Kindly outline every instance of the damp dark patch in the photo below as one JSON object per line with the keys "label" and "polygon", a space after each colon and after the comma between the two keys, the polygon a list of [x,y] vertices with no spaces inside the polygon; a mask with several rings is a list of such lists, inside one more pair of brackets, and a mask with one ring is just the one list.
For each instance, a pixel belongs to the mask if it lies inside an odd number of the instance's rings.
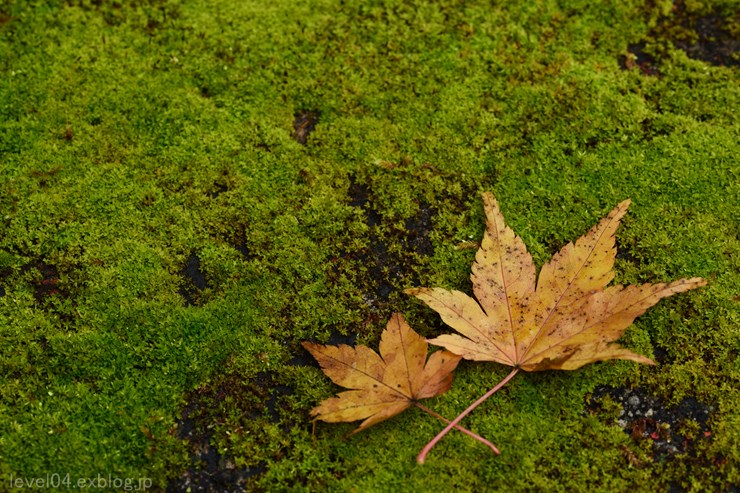
{"label": "damp dark patch", "polygon": [[299,143],[303,145],[307,144],[309,136],[314,130],[319,121],[319,114],[317,111],[307,110],[300,110],[294,116],[294,121],[293,126],[294,130],[293,137]]}
{"label": "damp dark patch", "polygon": [[370,277],[375,280],[374,284],[376,288],[373,296],[375,300],[388,301],[390,294],[397,290],[394,281],[399,278],[402,272],[399,256],[390,253],[384,242],[375,237],[372,242],[368,251],[362,255],[362,259],[368,267]]}
{"label": "damp dark patch", "polygon": [[204,493],[243,492],[248,491],[246,485],[249,479],[265,472],[266,468],[265,464],[261,463],[257,466],[238,469],[228,462],[224,463],[223,459],[215,449],[205,444],[198,458],[204,464],[205,468],[186,472],[176,480],[168,483],[165,492],[170,493],[179,493],[183,492],[194,493]]}
{"label": "damp dark patch", "polygon": [[[740,39],[732,35],[729,29],[730,22],[740,22],[740,17],[733,19],[728,19],[715,13],[711,13],[695,18],[687,16],[684,21],[684,25],[692,32],[687,34],[685,38],[676,40],[676,47],[682,50],[691,58],[700,60],[716,66],[740,66],[740,59],[737,55],[740,44]],[[686,5],[682,2],[676,5]]]}
{"label": "damp dark patch", "polygon": [[252,467],[236,468],[231,461],[219,454],[216,448],[211,445],[212,432],[207,426],[203,426],[201,415],[201,407],[203,403],[197,398],[187,405],[177,426],[179,439],[188,440],[191,466],[177,478],[169,482],[166,489],[167,493],[190,492],[218,493],[224,491],[245,491],[245,487],[248,480],[265,472],[265,462],[259,462]]}
{"label": "damp dark patch", "polygon": [[624,70],[631,70],[637,68],[645,75],[656,76],[661,75],[656,58],[645,51],[646,45],[645,41],[631,44],[627,48],[628,55],[620,55],[618,61],[620,67]]}
{"label": "damp dark patch", "polygon": [[[270,439],[260,431],[267,423],[277,424],[286,432],[296,424],[285,418],[295,411],[285,399],[294,393],[293,388],[280,382],[273,372],[261,372],[251,379],[245,379],[237,375],[226,375],[212,385],[204,386],[186,395],[187,404],[184,408],[175,432],[179,438],[187,442],[190,455],[190,467],[176,478],[171,480],[167,487],[166,492],[231,492],[252,491],[256,486],[256,480],[267,469],[265,460],[256,461],[246,467],[237,467],[234,460],[227,455],[220,454],[214,444],[214,430],[228,423],[232,433],[253,437],[257,441]],[[279,459],[286,451],[279,450],[266,458]],[[240,410],[240,418],[234,419],[233,412],[235,408]]]}
{"label": "damp dark patch", "polygon": [[431,230],[433,226],[432,219],[435,214],[435,210],[425,202],[421,202],[418,213],[406,221],[405,226],[407,231],[406,242],[407,247],[422,256],[434,256],[434,248],[429,236]]}
{"label": "damp dark patch", "polygon": [[84,283],[83,277],[78,268],[68,268],[61,272],[58,266],[43,260],[34,260],[20,267],[22,271],[36,271],[32,285],[34,297],[39,306],[47,313],[56,317],[59,322],[67,329],[73,330],[77,318],[76,311],[77,304],[74,298],[74,294],[65,286],[62,280],[73,276],[76,280],[71,284],[80,285]]}
{"label": "damp dark patch", "polygon": [[369,205],[369,201],[370,189],[367,185],[358,183],[354,176],[350,176],[350,185],[348,191],[349,204],[355,207],[359,207],[364,213],[366,221],[365,221],[368,226],[378,226],[381,222],[381,217],[377,210],[373,208]]}
{"label": "damp dark patch", "polygon": [[707,422],[715,408],[692,397],[684,398],[677,406],[666,406],[661,398],[651,395],[644,389],[617,388],[605,386],[596,388],[587,400],[588,411],[599,414],[604,408],[604,400],[607,396],[621,408],[614,422],[638,443],[648,441],[651,445],[654,459],[659,460],[670,458],[678,454],[692,454],[698,442],[711,439],[712,434]]}
{"label": "damp dark patch", "polygon": [[280,409],[281,402],[284,397],[292,395],[295,391],[292,387],[274,382],[272,374],[267,372],[260,372],[255,376],[254,383],[259,389],[270,389],[267,393],[267,398],[264,402],[264,410],[269,420],[274,423],[279,423],[281,419],[278,409]]}
{"label": "damp dark patch", "polygon": [[[362,266],[367,278],[362,281],[371,288],[363,296],[367,305],[376,308],[388,301],[393,293],[399,290],[400,284],[418,283],[417,269],[419,262],[418,257],[434,256],[434,248],[430,238],[430,233],[433,226],[433,218],[436,213],[435,208],[425,201],[420,202],[418,211],[411,217],[407,218],[402,228],[390,226],[383,228],[383,217],[373,205],[371,186],[361,182],[354,176],[350,174],[347,195],[349,205],[360,208],[364,214],[366,223],[369,227],[368,246],[360,251],[344,254],[339,260],[353,262]],[[402,249],[392,249],[392,245],[402,245]]]}
{"label": "damp dark patch", "polygon": [[212,190],[208,193],[208,196],[213,199],[217,198],[217,197],[223,193],[228,191],[229,187],[225,184],[221,183],[215,183]]}
{"label": "damp dark patch", "polygon": [[47,303],[52,296],[64,297],[69,296],[67,292],[61,290],[59,286],[60,276],[58,269],[55,265],[40,261],[34,267],[39,271],[40,277],[34,283],[34,296],[37,302],[41,304]]}
{"label": "damp dark patch", "polygon": [[[410,156],[403,156],[398,162],[384,161],[371,170],[362,169],[348,175],[346,203],[362,212],[367,227],[361,240],[362,248],[349,248],[330,259],[332,267],[328,278],[351,282],[357,287],[360,295],[357,308],[366,315],[357,328],[358,333],[373,331],[384,325],[393,310],[395,301],[402,289],[420,285],[420,280],[432,267],[427,260],[436,253],[431,236],[437,226],[434,220],[441,210],[463,214],[471,209],[472,198],[477,197],[477,183],[461,181],[459,176],[446,175],[430,164],[415,164]],[[375,193],[378,179],[385,179],[390,172],[405,180],[429,180],[430,175],[448,177],[451,182],[455,179],[455,186],[442,186],[430,197],[425,193],[416,198],[416,205],[412,214],[402,217],[386,218],[384,210],[379,206]],[[455,231],[443,231],[447,234],[454,235]]]}
{"label": "damp dark patch", "polygon": [[196,253],[192,253],[187,259],[185,264],[179,274],[184,278],[179,291],[187,306],[200,305],[202,301],[201,296],[201,292],[207,287],[207,283],[205,275],[201,270],[200,260]]}
{"label": "damp dark patch", "polygon": [[631,249],[632,245],[624,242],[625,240],[621,239],[617,236],[615,243],[617,249],[616,258],[624,262],[630,263],[636,266],[639,265],[638,259],[634,256]]}
{"label": "damp dark patch", "polygon": [[371,190],[368,185],[359,183],[354,176],[350,176],[350,185],[348,191],[348,197],[350,205],[360,208],[364,213],[366,223],[370,228],[369,246],[359,252],[344,254],[341,260],[355,261],[364,266],[368,277],[367,283],[372,289],[363,296],[367,304],[375,306],[380,302],[386,302],[396,289],[391,279],[396,278],[401,274],[400,261],[397,255],[390,254],[385,241],[378,233],[378,228],[382,222],[382,216],[371,206]]}
{"label": "damp dark patch", "polygon": [[656,25],[642,41],[628,45],[627,54],[620,56],[618,61],[621,68],[627,70],[637,69],[648,76],[660,76],[660,59],[668,56],[667,47],[672,46],[685,52],[688,57],[717,66],[740,66],[740,58],[737,53],[740,46],[740,39],[731,33],[731,26],[740,22],[739,14],[725,15],[717,11],[698,11],[688,8],[685,1],[677,0],[669,14],[659,18]]}

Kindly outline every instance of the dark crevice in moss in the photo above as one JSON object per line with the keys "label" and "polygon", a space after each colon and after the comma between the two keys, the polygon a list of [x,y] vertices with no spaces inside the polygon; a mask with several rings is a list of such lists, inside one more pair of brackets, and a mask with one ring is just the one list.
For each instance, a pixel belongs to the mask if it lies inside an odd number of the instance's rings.
{"label": "dark crevice in moss", "polygon": [[368,226],[377,226],[381,221],[381,217],[377,210],[368,205],[369,200],[370,190],[367,185],[358,183],[357,178],[353,175],[349,175],[350,185],[348,191],[348,196],[350,200],[349,205],[356,207],[360,207],[363,211],[365,215],[366,221],[365,221]]}
{"label": "dark crevice in moss", "polygon": [[667,348],[661,345],[656,342],[654,337],[651,333],[650,337],[651,345],[653,350],[653,354],[652,359],[659,364],[663,365],[672,363],[676,359],[671,356]]}
{"label": "dark crevice in moss", "polygon": [[201,293],[207,286],[207,281],[205,276],[200,267],[200,260],[196,253],[192,253],[188,258],[180,273],[184,279],[179,291],[187,306],[198,305],[202,304]]}
{"label": "dark crevice in moss", "polygon": [[208,196],[213,199],[217,198],[220,195],[225,192],[229,191],[229,187],[225,183],[216,183],[214,184],[213,188],[214,189],[209,192],[208,191]]}
{"label": "dark crevice in moss", "polygon": [[651,76],[660,76],[660,71],[656,58],[646,52],[646,43],[642,41],[637,43],[633,43],[628,46],[627,51],[630,55],[621,55],[618,60],[619,66],[624,70],[638,68],[643,74]]}
{"label": "dark crevice in moss", "polygon": [[[216,217],[213,223],[208,224],[209,236],[219,243],[224,242],[242,254],[245,260],[249,261],[256,258],[255,251],[249,244],[248,237],[249,226],[246,219],[242,215],[236,214],[229,213]],[[227,191],[231,189],[227,184]]]}
{"label": "dark crevice in moss", "polygon": [[672,126],[669,125],[662,122],[660,124],[651,118],[646,118],[641,122],[643,134],[643,140],[646,142],[651,142],[654,138],[659,137],[667,136],[671,134],[673,130]]}
{"label": "dark crevice in moss", "polygon": [[312,110],[301,110],[296,113],[293,125],[294,129],[293,138],[299,143],[303,145],[307,144],[309,136],[314,130],[319,121],[319,112]]}
{"label": "dark crevice in moss", "polygon": [[50,169],[46,170],[32,170],[31,174],[34,178],[38,179],[38,186],[41,188],[46,188],[53,184],[55,176],[61,171],[63,170],[63,166],[55,166]]}
{"label": "dark crevice in moss", "polygon": [[356,344],[357,334],[342,334],[338,332],[333,332],[327,340],[326,344],[333,345],[339,345],[343,344],[353,346]]}
{"label": "dark crevice in moss", "polygon": [[15,19],[14,17],[10,15],[3,11],[0,11],[0,25],[2,25],[6,24]]}
{"label": "dark crevice in moss", "polygon": [[255,255],[253,255],[245,239],[240,242],[232,245],[235,249],[241,253],[247,260],[251,260],[255,258]]}
{"label": "dark crevice in moss", "polygon": [[[314,357],[300,345],[296,344],[294,349],[291,351],[294,355],[287,363],[287,365],[294,366],[312,366],[320,369],[320,366]],[[314,342],[319,344],[334,345],[343,345],[354,346],[356,343],[357,333],[342,334],[342,333],[335,331],[330,334],[329,338],[325,341],[310,340],[307,342]]]}
{"label": "dark crevice in moss", "polygon": [[640,265],[639,261],[632,252],[631,247],[634,246],[634,242],[627,242],[617,234],[615,241],[617,251],[616,258],[626,263],[630,263],[637,267]]}

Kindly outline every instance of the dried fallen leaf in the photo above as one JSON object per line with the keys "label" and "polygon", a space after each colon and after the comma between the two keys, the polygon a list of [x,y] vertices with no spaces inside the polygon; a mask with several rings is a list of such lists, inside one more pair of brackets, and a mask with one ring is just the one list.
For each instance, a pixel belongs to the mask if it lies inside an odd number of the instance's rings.
{"label": "dried fallen leaf", "polygon": [[[414,295],[438,312],[443,321],[462,335],[443,335],[429,341],[469,360],[498,362],[516,368],[505,380],[454,420],[453,424],[509,380],[517,371],[572,370],[593,362],[612,359],[625,359],[654,365],[649,358],[635,353],[614,343],[632,323],[634,319],[662,298],[707,284],[702,278],[683,279],[669,283],[605,287],[614,277],[613,266],[616,254],[615,232],[630,203],[628,199],[621,203],[585,235],[564,247],[543,267],[537,281],[533,261],[524,244],[505,223],[496,201],[489,192],[483,195],[486,219],[486,232],[473,264],[471,279],[476,300],[461,292],[435,288],[408,289],[406,293]],[[418,459],[423,463],[424,451]]]}
{"label": "dried fallen leaf", "polygon": [[505,224],[495,199],[491,194],[483,194],[488,227],[472,268],[473,291],[478,301],[461,292],[434,288],[408,289],[407,293],[418,297],[438,312],[446,323],[462,335],[444,335],[429,341],[471,360],[497,362],[527,371],[536,371],[553,369],[572,370],[596,361],[611,359],[628,359],[643,363],[654,363],[650,359],[625,349],[614,343],[637,317],[662,298],[707,284],[702,278],[683,279],[669,283],[605,287],[615,277],[612,268],[616,254],[614,234],[630,202],[624,201],[574,244],[570,242],[542,268],[536,285],[534,264],[523,242]]}
{"label": "dried fallen leaf", "polygon": [[365,419],[353,433],[357,432],[399,414],[419,400],[439,395],[450,389],[453,377],[452,373],[460,361],[461,357],[447,351],[437,351],[427,360],[428,343],[411,329],[401,314],[394,314],[382,334],[379,355],[366,346],[353,347],[346,345],[328,346],[304,342],[304,346],[320,364],[324,373],[340,386],[351,389],[325,400],[310,413],[318,419],[329,422],[344,422]]}
{"label": "dried fallen leaf", "polygon": [[[380,355],[365,346],[350,347],[346,345],[327,346],[306,342],[302,344],[319,363],[324,373],[340,386],[352,389],[325,400],[310,412],[317,419],[329,422],[340,422],[364,420],[354,433],[397,415],[412,405],[447,423],[451,422],[429,408],[420,404],[417,400],[439,395],[449,390],[453,378],[452,374],[461,357],[444,350],[435,352],[427,361],[428,343],[411,329],[401,314],[393,314],[381,336]],[[453,427],[489,447],[495,454],[499,454],[498,449],[489,441],[458,425]]]}

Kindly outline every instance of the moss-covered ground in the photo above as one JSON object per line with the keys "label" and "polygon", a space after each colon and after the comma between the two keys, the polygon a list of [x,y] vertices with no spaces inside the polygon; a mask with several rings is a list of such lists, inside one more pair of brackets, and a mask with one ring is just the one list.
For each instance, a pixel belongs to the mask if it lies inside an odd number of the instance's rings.
{"label": "moss-covered ground", "polygon": [[[150,478],[152,491],[734,491],[740,483],[740,283],[740,94],[738,1],[407,1],[3,0],[0,8],[0,491],[20,491],[10,480],[42,478]],[[656,282],[699,275],[709,280],[708,287],[666,299],[637,320],[622,339],[625,345],[660,361],[656,368],[620,361],[595,364],[574,372],[522,373],[463,422],[502,448],[499,458],[463,434],[451,433],[433,450],[424,466],[415,464],[416,453],[440,428],[439,422],[415,409],[346,440],[354,424],[310,424],[309,410],[337,390],[299,345],[303,341],[363,343],[375,348],[390,313],[400,310],[418,332],[430,337],[446,330],[435,313],[401,291],[418,285],[470,290],[469,269],[485,224],[479,191],[493,190],[511,227],[523,237],[539,266],[626,197],[634,201],[618,233],[617,283]],[[451,391],[426,403],[450,419],[509,372],[494,364],[462,363]]]}

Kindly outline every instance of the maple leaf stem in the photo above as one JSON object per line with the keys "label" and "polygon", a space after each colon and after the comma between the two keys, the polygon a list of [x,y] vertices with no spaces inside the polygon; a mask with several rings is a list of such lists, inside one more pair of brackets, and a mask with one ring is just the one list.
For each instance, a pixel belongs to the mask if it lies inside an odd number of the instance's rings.
{"label": "maple leaf stem", "polygon": [[[497,456],[501,453],[494,444],[484,438],[465,428],[458,425],[453,426],[458,430],[476,440],[482,443],[491,449]],[[434,411],[421,404],[417,402],[413,402],[418,408],[434,417],[435,417],[446,423],[450,424],[450,421]]]}
{"label": "maple leaf stem", "polygon": [[519,372],[519,368],[514,368],[503,380],[463,411],[441,431],[422,449],[417,458],[418,464],[423,464],[428,453],[442,438],[466,416],[478,406],[500,389]]}

